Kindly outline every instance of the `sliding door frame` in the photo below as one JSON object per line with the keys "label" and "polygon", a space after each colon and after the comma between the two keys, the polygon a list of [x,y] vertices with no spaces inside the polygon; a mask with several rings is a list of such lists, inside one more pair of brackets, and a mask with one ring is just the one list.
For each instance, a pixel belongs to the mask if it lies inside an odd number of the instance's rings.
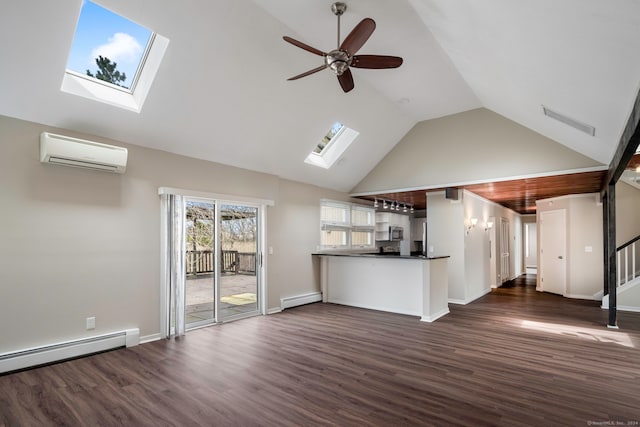
{"label": "sliding door frame", "polygon": [[[256,225],[258,229],[256,260],[257,290],[257,313],[263,315],[267,314],[267,291],[268,287],[266,259],[264,255],[266,251],[267,207],[275,205],[274,200],[197,191],[167,187],[159,187],[158,195],[171,194],[181,195],[186,199],[198,199],[215,203],[216,207],[215,213],[216,229],[217,233],[220,222],[218,205],[242,205],[257,208],[257,217],[258,221]],[[160,307],[161,336],[168,337],[173,333],[167,329],[169,314],[168,310],[169,305],[169,285],[168,274],[169,268],[163,256],[161,262]],[[162,252],[169,243],[166,238],[166,233],[169,226],[167,213],[161,209],[161,245]],[[216,272],[216,296],[214,300],[215,319],[218,320],[219,312],[219,301],[217,297],[219,290],[219,267]],[[214,258],[215,266],[219,265],[220,259],[220,239],[216,237]],[[235,320],[242,317],[233,316],[230,320]]]}

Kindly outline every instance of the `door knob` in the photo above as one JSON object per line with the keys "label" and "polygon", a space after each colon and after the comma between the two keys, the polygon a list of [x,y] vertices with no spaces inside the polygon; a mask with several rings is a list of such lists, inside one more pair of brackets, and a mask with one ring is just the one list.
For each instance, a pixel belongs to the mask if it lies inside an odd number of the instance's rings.
{"label": "door knob", "polygon": [[558,259],[563,259],[563,256],[558,256]]}

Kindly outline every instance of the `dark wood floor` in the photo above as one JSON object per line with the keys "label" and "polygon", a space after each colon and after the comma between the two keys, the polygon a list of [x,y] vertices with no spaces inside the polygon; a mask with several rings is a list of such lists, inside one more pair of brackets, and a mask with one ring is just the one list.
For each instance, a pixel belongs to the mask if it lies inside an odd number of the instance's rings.
{"label": "dark wood floor", "polygon": [[346,425],[509,426],[529,425],[580,426],[640,421],[640,313],[620,313],[618,331],[605,328],[607,313],[592,301],[577,301],[538,292],[524,280],[517,280],[466,306],[451,305],[451,313],[430,325],[413,317],[319,303],[287,310],[283,312],[193,331],[179,341],[160,341],[0,377],[0,426],[104,425],[109,426],[253,426]]}

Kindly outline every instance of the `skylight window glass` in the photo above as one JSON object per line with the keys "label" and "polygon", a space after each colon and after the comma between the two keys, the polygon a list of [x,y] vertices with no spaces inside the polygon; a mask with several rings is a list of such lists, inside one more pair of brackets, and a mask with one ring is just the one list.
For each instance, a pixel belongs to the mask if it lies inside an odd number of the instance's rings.
{"label": "skylight window glass", "polygon": [[321,167],[327,169],[331,167],[340,157],[360,133],[349,128],[338,122],[336,122],[327,133],[315,147],[305,160],[306,163]]}
{"label": "skylight window glass", "polygon": [[67,64],[67,69],[87,78],[93,77],[101,81],[132,91],[149,47],[154,35],[152,31],[137,24],[90,1],[84,0]]}
{"label": "skylight window glass", "polygon": [[313,152],[317,154],[321,154],[322,152],[330,143],[336,136],[344,126],[340,122],[336,122],[332,127],[317,145]]}

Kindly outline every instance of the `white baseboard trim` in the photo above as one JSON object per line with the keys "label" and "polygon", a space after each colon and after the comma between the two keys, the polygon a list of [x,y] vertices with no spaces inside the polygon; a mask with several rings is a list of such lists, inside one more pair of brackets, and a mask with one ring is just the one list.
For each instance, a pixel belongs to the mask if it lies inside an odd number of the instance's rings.
{"label": "white baseboard trim", "polygon": [[327,302],[332,304],[336,304],[365,309],[392,313],[420,317],[421,315],[421,311],[415,311],[398,309],[397,307],[392,307],[376,305],[364,304],[354,304],[354,300],[349,300],[345,301],[337,299],[333,299]]}
{"label": "white baseboard trim", "polygon": [[464,300],[456,299],[448,299],[449,303],[461,305],[465,305],[474,301],[491,292],[491,288],[482,291],[475,296],[468,298]]}
{"label": "white baseboard trim", "polygon": [[140,337],[140,344],[143,344],[151,342],[160,340],[162,337],[160,333],[156,333],[158,334],[147,335],[147,336]]}
{"label": "white baseboard trim", "polygon": [[289,297],[281,298],[281,305],[280,309],[282,310],[293,307],[306,304],[322,301],[322,293],[318,291]]}
{"label": "white baseboard trim", "polygon": [[566,294],[565,297],[574,299],[593,300],[598,300],[595,295],[591,295],[571,294]]}
{"label": "white baseboard trim", "polygon": [[77,357],[122,347],[131,347],[139,344],[140,339],[139,334],[139,329],[135,328],[111,333],[51,344],[14,351],[0,354],[0,373],[9,372]]}
{"label": "white baseboard trim", "polygon": [[273,307],[275,308],[271,308],[267,309],[267,315],[275,314],[280,312],[283,310],[279,307]]}
{"label": "white baseboard trim", "polygon": [[435,314],[430,316],[422,316],[420,320],[424,322],[432,322],[442,317],[450,312],[448,308],[447,308]]}
{"label": "white baseboard trim", "polygon": [[[617,311],[636,312],[640,312],[640,307],[628,306],[622,306],[618,305],[616,308]],[[610,307],[606,306],[601,306],[602,309],[606,310]]]}

